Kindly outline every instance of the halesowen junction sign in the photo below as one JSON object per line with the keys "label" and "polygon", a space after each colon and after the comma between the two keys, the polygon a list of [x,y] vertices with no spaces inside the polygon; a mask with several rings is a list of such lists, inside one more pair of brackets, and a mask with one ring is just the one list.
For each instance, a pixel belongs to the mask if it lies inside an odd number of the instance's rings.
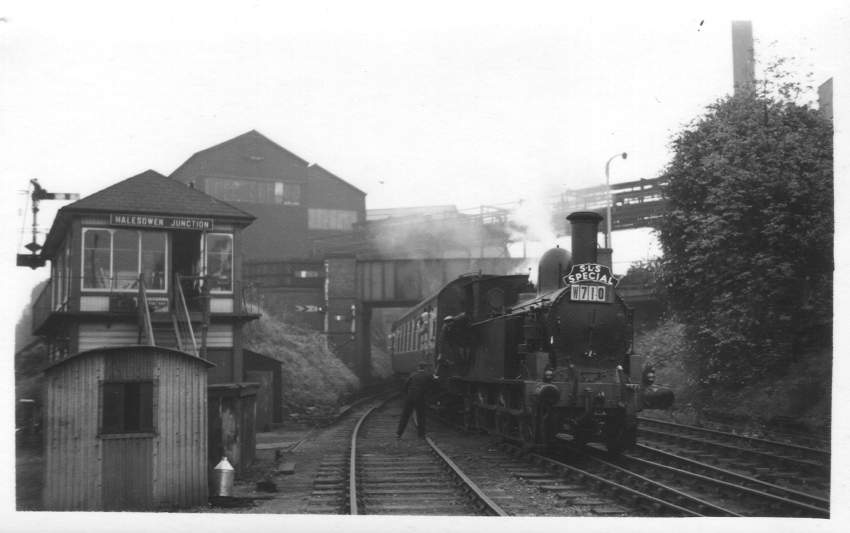
{"label": "halesowen junction sign", "polygon": [[140,214],[109,214],[110,225],[119,226],[144,227],[172,230],[188,230],[207,231],[213,229],[213,219],[205,218],[174,216],[148,215]]}

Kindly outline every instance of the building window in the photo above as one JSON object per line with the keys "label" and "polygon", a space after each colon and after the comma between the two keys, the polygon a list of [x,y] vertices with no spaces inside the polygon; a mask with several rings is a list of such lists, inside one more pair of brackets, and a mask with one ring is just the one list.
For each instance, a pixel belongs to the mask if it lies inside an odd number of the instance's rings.
{"label": "building window", "polygon": [[165,269],[166,257],[166,235],[160,232],[140,231],[140,248],[141,252],[140,261],[140,273],[144,275],[145,285],[148,290],[166,290],[166,273]]}
{"label": "building window", "polygon": [[102,411],[101,434],[115,434],[141,432],[153,432],[153,383],[149,381],[140,381],[138,382],[105,382],[102,386]]}
{"label": "building window", "polygon": [[139,274],[139,236],[137,231],[131,230],[120,229],[113,231],[112,240],[113,264],[113,287],[118,290],[130,290],[137,289],[137,285]]}
{"label": "building window", "polygon": [[352,210],[320,209],[308,209],[308,229],[315,230],[326,230],[351,231],[353,226],[357,221],[357,212]]}
{"label": "building window", "polygon": [[83,288],[106,289],[111,288],[111,231],[104,229],[85,229],[83,240]]}
{"label": "building window", "polygon": [[210,285],[210,292],[231,292],[233,289],[233,280],[232,276],[233,268],[233,239],[232,235],[226,234],[208,234],[206,241],[206,257],[207,275]]}
{"label": "building window", "polygon": [[205,192],[221,200],[230,201],[266,204],[291,205],[300,205],[301,197],[301,185],[297,183],[290,183],[282,181],[270,181],[246,179],[214,178],[209,176],[204,180]]}
{"label": "building window", "polygon": [[281,203],[284,205],[300,205],[301,201],[301,184],[291,183],[279,182],[275,185],[281,184],[281,188],[280,201],[278,201],[277,191],[278,192],[277,186],[275,190],[276,196],[276,203]]}
{"label": "building window", "polygon": [[121,291],[134,291],[138,289],[138,281],[140,274],[144,274],[146,289],[154,291],[164,291],[166,287],[166,267],[167,237],[165,233],[139,230],[83,228],[83,256],[82,261],[83,281],[83,289],[109,289]]}

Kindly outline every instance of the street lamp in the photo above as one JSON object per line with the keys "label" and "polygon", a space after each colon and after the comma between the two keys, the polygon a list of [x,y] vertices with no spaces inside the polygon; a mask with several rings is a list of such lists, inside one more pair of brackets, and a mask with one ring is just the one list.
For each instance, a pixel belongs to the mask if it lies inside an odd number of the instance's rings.
{"label": "street lamp", "polygon": [[606,214],[605,248],[609,248],[609,237],[612,230],[611,218],[612,206],[612,198],[610,186],[609,168],[612,161],[620,156],[624,161],[627,157],[627,152],[623,152],[611,156],[606,163],[605,168],[606,185],[607,191]]}

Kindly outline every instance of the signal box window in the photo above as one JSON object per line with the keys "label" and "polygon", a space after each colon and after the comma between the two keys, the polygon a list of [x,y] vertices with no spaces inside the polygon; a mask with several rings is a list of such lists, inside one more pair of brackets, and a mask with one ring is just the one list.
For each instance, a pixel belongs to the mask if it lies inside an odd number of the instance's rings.
{"label": "signal box window", "polygon": [[107,382],[102,385],[102,415],[101,434],[114,434],[148,432],[153,432],[153,382]]}
{"label": "signal box window", "polygon": [[207,234],[206,256],[207,274],[210,285],[211,292],[231,292],[233,289],[233,281],[232,277],[233,265],[233,250],[232,235],[222,234]]}
{"label": "signal box window", "polygon": [[131,290],[135,288],[138,279],[139,245],[139,237],[137,231],[127,230],[115,230],[113,233],[113,253],[114,287],[119,290]]}
{"label": "signal box window", "polygon": [[88,229],[84,231],[83,271],[84,273],[83,288],[109,288],[111,284],[111,234],[110,230]]}
{"label": "signal box window", "polygon": [[144,273],[147,290],[166,290],[166,254],[167,238],[165,233],[138,230],[85,228],[83,232],[83,289],[111,289],[125,291],[133,291],[137,289],[137,282],[140,274]]}

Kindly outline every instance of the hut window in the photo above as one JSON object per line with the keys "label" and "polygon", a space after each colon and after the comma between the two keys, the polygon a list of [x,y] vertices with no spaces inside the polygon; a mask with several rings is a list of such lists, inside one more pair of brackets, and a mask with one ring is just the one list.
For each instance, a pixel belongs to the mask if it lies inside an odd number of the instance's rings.
{"label": "hut window", "polygon": [[224,234],[207,234],[206,256],[207,274],[212,292],[228,292],[232,291],[233,252],[232,235]]}
{"label": "hut window", "polygon": [[108,382],[103,384],[102,434],[108,434],[142,432],[153,432],[153,382]]}

